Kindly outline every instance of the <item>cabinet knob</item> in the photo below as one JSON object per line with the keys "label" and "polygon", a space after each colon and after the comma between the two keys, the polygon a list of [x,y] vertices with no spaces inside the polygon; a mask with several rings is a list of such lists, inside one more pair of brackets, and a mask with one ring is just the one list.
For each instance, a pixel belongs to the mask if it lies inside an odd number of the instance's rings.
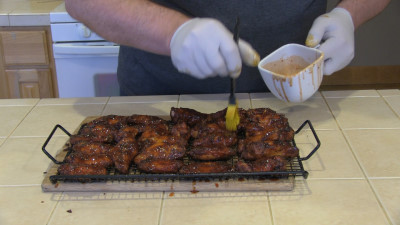
{"label": "cabinet knob", "polygon": [[90,37],[92,32],[89,28],[82,24],[81,23],[78,27],[78,31],[80,36],[84,38],[88,38]]}

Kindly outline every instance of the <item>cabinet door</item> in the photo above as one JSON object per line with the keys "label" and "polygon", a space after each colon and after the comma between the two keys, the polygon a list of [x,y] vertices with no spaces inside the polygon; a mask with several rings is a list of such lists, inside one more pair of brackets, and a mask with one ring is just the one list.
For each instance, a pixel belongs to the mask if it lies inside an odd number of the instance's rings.
{"label": "cabinet door", "polygon": [[49,64],[48,52],[46,40],[46,31],[1,31],[0,36],[1,43],[3,50],[3,59],[6,66],[11,65],[45,65]]}
{"label": "cabinet door", "polygon": [[8,83],[9,89],[9,98],[47,98],[54,97],[54,94],[52,88],[51,73],[49,69],[19,69],[17,70],[6,70],[6,75]]}

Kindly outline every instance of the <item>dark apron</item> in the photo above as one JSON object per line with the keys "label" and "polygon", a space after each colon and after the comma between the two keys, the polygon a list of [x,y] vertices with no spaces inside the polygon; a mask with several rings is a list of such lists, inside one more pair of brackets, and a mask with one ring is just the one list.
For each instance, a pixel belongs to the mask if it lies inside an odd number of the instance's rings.
{"label": "dark apron", "polygon": [[[159,0],[154,2],[173,8],[193,17],[210,17],[215,18],[222,22],[232,32],[237,15],[241,19],[240,32],[240,37],[248,42],[255,48],[262,58],[283,45],[289,43],[295,43],[304,44],[309,30],[315,18],[326,12],[326,0],[232,0],[228,1],[212,0]],[[126,46],[121,46],[119,55],[118,78],[122,95],[159,95],[182,94],[223,93],[228,93],[230,89],[229,79],[217,77],[200,80],[178,72],[173,65],[170,57],[157,55]],[[260,74],[256,67],[243,66],[241,75],[237,81],[236,91],[240,93],[269,92]]]}

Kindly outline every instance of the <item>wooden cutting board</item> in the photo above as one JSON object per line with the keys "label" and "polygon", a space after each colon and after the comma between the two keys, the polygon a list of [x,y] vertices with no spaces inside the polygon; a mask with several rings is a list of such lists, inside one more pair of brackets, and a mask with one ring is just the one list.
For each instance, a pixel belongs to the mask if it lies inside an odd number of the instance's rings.
{"label": "wooden cutting board", "polygon": [[[41,187],[44,192],[128,192],[132,192],[136,191],[141,192],[162,191],[177,192],[183,191],[195,193],[208,191],[290,191],[294,189],[294,176],[289,176],[288,178],[274,179],[237,178],[225,179],[210,179],[198,181],[180,180],[139,181],[112,181],[90,182],[83,183],[79,182],[58,181],[55,183],[50,182],[50,176],[57,175],[57,169],[60,166],[52,162],[42,182]],[[67,153],[65,149],[68,144],[68,142],[62,147],[54,158],[61,162]],[[98,117],[88,117],[80,124],[73,134],[77,133],[82,125]]]}

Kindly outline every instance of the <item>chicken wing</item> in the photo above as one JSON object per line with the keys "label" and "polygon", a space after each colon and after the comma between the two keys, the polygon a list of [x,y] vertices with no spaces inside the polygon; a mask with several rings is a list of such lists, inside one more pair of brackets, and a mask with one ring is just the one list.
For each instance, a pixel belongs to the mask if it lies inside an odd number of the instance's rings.
{"label": "chicken wing", "polygon": [[274,157],[266,158],[262,159],[258,159],[254,161],[246,161],[248,162],[242,161],[238,161],[236,165],[236,170],[239,172],[264,172],[281,171],[285,171],[287,162],[283,157],[276,156]]}
{"label": "chicken wing", "polygon": [[247,143],[244,141],[245,144],[241,141],[239,145],[239,152],[241,157],[246,160],[255,160],[263,158],[267,158],[275,156],[281,156],[287,158],[292,158],[298,156],[299,152],[299,149],[288,142],[276,142],[272,141],[262,142],[253,142]]}
{"label": "chicken wing", "polygon": [[189,164],[185,165],[180,169],[179,173],[185,174],[189,174],[210,173],[227,173],[232,171],[232,165],[228,163],[225,161],[213,161],[209,162],[190,162]]}
{"label": "chicken wing", "polygon": [[113,146],[109,144],[99,142],[95,142],[91,141],[87,142],[82,141],[72,145],[72,151],[86,155],[104,154],[108,155]]}
{"label": "chicken wing", "polygon": [[206,161],[225,160],[230,158],[236,155],[236,149],[220,145],[218,146],[199,146],[193,147],[189,150],[187,154],[193,159],[198,160]]}
{"label": "chicken wing", "polygon": [[150,160],[161,159],[168,160],[166,159],[174,160],[183,158],[186,152],[185,141],[179,137],[171,136],[156,136],[149,140],[145,143],[140,145],[143,147],[141,152],[135,157],[134,162],[139,165],[141,162]]}
{"label": "chicken wing", "polygon": [[178,108],[172,107],[170,111],[170,115],[172,122],[176,123],[183,122],[187,123],[189,126],[193,126],[202,121],[206,119],[208,115],[204,113],[199,112],[193,109],[185,108]]}
{"label": "chicken wing", "polygon": [[112,156],[115,166],[115,167],[119,172],[123,174],[127,174],[129,171],[130,166],[134,158],[139,152],[139,147],[137,142],[134,138],[130,137],[125,137],[116,144],[111,151],[112,152]]}
{"label": "chicken wing", "polygon": [[58,171],[60,175],[105,175],[107,174],[107,170],[105,167],[92,165],[79,164],[67,163],[59,166]]}
{"label": "chicken wing", "polygon": [[80,164],[97,166],[104,167],[109,167],[113,165],[113,161],[111,157],[105,154],[87,155],[80,153],[71,153],[65,158],[64,162],[74,164]]}
{"label": "chicken wing", "polygon": [[140,170],[147,173],[159,173],[163,174],[168,173],[177,173],[179,170],[183,165],[183,161],[181,160],[173,160],[167,159],[169,160],[161,159],[156,159],[158,160],[154,160],[144,161],[137,165]]}

